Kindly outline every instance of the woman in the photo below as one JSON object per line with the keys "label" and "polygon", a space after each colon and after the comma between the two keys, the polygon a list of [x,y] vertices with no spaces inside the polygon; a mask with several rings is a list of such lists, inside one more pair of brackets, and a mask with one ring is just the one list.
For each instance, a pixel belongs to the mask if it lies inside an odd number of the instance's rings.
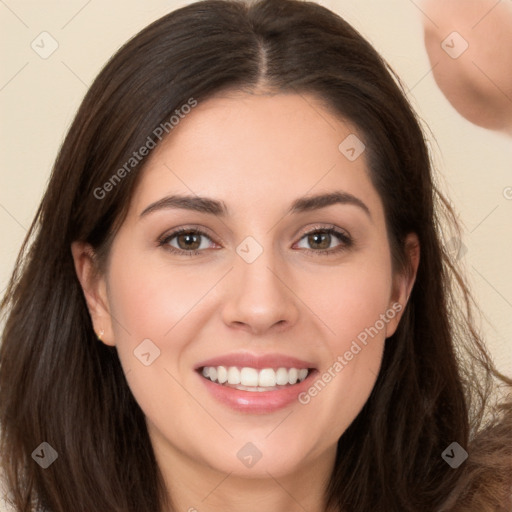
{"label": "woman", "polygon": [[1,350],[0,383],[3,466],[15,510],[29,510],[30,504],[52,511],[228,510],[431,511],[505,510],[510,504],[510,401],[489,408],[496,378],[509,387],[512,381],[495,370],[471,321],[472,303],[466,285],[443,248],[439,221],[443,215],[456,227],[451,208],[433,186],[428,154],[421,129],[399,86],[377,52],[341,18],[316,4],[291,0],[264,0],[254,3],[207,0],[175,11],[147,27],[113,57],[90,88],[61,149],[47,190],[2,306],[8,313]]}

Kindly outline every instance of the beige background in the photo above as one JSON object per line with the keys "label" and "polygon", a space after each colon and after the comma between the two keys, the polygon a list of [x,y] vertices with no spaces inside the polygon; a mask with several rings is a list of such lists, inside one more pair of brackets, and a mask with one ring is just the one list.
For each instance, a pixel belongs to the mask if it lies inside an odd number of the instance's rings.
{"label": "beige background", "polygon": [[[176,8],[191,2],[157,0],[146,2],[139,0],[88,0],[44,1],[0,0],[0,30],[2,46],[0,74],[1,143],[0,208],[1,248],[0,253],[0,296],[5,289],[17,252],[43,193],[57,150],[87,88],[108,58],[130,37],[149,23]],[[342,15],[370,40],[400,75],[409,91],[409,97],[422,118],[436,136],[431,145],[444,188],[460,214],[465,227],[463,243],[468,250],[460,260],[467,271],[473,290],[486,318],[481,325],[499,369],[512,374],[512,275],[510,269],[512,250],[511,222],[512,218],[512,190],[506,199],[505,189],[512,186],[512,139],[471,125],[454,110],[436,87],[423,44],[422,25],[423,14],[417,0],[321,0],[321,4]],[[31,48],[31,43],[50,48],[50,36],[39,36],[45,30],[58,42],[58,49],[45,60]],[[470,44],[472,34],[463,34]]]}

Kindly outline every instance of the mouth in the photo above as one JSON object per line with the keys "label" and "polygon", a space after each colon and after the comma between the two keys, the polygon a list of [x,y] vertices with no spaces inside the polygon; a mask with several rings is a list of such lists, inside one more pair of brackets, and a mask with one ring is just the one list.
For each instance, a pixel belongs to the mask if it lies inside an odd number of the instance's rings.
{"label": "mouth", "polygon": [[292,405],[298,400],[298,395],[309,387],[317,371],[313,363],[289,357],[276,355],[255,356],[248,354],[234,354],[202,362],[194,368],[196,373],[209,393],[217,402],[238,412],[257,413],[270,413]]}

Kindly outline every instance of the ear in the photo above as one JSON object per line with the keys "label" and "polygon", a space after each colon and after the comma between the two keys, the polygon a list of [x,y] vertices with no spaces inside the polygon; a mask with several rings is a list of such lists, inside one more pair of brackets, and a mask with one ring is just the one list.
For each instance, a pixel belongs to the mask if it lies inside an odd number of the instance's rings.
{"label": "ear", "polygon": [[396,313],[394,317],[390,319],[386,326],[386,339],[395,333],[401,317],[409,299],[416,277],[420,259],[420,245],[416,233],[408,234],[404,243],[406,256],[408,260],[408,264],[404,270],[394,276],[393,289],[389,311],[393,311]]}
{"label": "ear", "polygon": [[107,345],[115,346],[108,299],[106,282],[105,278],[96,271],[95,257],[95,253],[92,247],[88,243],[75,241],[71,245],[71,249],[76,273],[84,294],[89,312],[96,334],[101,341]]}

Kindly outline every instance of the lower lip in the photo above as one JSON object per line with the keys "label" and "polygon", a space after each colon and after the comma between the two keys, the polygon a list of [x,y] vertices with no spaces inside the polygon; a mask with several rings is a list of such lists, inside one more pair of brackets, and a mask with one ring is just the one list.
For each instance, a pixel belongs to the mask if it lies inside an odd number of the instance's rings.
{"label": "lower lip", "polygon": [[198,373],[199,377],[213,397],[223,404],[228,406],[236,411],[262,414],[269,413],[285,408],[294,402],[298,400],[298,395],[306,390],[310,385],[310,380],[317,370],[311,370],[305,380],[292,386],[270,391],[256,392],[240,390],[230,387],[215,383]]}

